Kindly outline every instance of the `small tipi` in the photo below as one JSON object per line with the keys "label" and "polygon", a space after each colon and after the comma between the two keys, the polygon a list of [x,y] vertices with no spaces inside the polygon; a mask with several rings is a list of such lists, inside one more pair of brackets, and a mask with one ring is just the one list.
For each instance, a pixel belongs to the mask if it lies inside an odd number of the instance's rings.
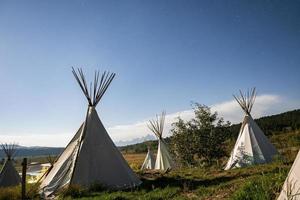
{"label": "small tipi", "polygon": [[299,151],[295,160],[286,179],[279,197],[278,200],[300,200],[300,151]]}
{"label": "small tipi", "polygon": [[156,120],[150,120],[148,126],[149,129],[157,136],[158,140],[158,147],[155,165],[155,168],[156,170],[167,171],[173,168],[175,166],[174,165],[173,161],[169,153],[167,146],[164,141],[162,137],[164,125],[165,117],[165,112],[162,112],[161,116],[156,116]]}
{"label": "small tipi", "polygon": [[6,156],[6,160],[0,174],[0,187],[6,187],[15,186],[21,183],[21,179],[18,173],[14,167],[13,165],[13,161],[12,159],[15,154],[16,150],[16,145],[14,144],[1,144],[2,149],[4,152]]}
{"label": "small tipi", "polygon": [[148,147],[148,151],[144,161],[142,165],[141,170],[145,170],[150,169],[148,170],[154,169],[155,165],[155,162],[154,157],[149,146]]}
{"label": "small tipi", "polygon": [[41,193],[47,197],[54,195],[58,191],[62,188],[72,185],[89,186],[96,183],[110,189],[123,189],[135,187],[141,183],[139,179],[129,166],[109,136],[100,119],[95,108],[101,99],[115,75],[114,73],[106,73],[105,71],[99,79],[99,72],[95,73],[94,81],[88,86],[82,70],[79,68],[77,73],[74,69],[72,71],[89,104],[85,120],[73,138],[59,157],[54,164],[51,170],[41,184]]}
{"label": "small tipi", "polygon": [[256,92],[255,87],[245,94],[240,91],[240,97],[234,96],[234,97],[245,113],[245,116],[241,126],[239,134],[233,150],[225,168],[225,170],[257,164],[267,163],[272,161],[273,157],[278,153],[274,146],[270,143],[268,139],[263,132],[258,126],[253,119],[250,113],[252,109],[256,96]]}

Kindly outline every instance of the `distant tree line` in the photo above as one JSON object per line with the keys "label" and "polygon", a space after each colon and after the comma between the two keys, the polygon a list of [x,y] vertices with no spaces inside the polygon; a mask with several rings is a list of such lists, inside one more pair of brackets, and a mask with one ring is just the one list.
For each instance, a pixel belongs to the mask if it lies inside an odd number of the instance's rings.
{"label": "distant tree line", "polygon": [[[300,109],[290,111],[275,115],[268,116],[259,118],[260,119],[255,119],[256,122],[266,135],[269,136],[280,132],[287,131],[299,130],[300,128]],[[236,138],[240,130],[241,124],[240,122],[239,124],[235,124],[229,127],[231,135],[232,138]]]}
{"label": "distant tree line", "polygon": [[148,145],[152,150],[157,149],[158,146],[157,141],[153,140],[154,141],[146,141],[141,143],[135,144],[124,146],[118,147],[120,151],[122,151],[124,153],[143,153],[147,152]]}

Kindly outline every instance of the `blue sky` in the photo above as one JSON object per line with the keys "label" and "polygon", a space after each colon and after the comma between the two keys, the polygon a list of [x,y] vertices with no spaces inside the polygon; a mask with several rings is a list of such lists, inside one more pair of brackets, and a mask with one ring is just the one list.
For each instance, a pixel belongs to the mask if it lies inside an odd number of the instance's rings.
{"label": "blue sky", "polygon": [[[281,99],[274,111],[284,111],[284,108],[296,108],[300,99],[300,11],[300,1],[204,1],[95,1],[0,1],[0,122],[0,136],[18,136],[22,145],[22,135],[46,135],[55,137],[61,134],[72,135],[79,126],[84,117],[87,103],[71,73],[71,66],[84,68],[90,77],[95,69],[114,71],[117,75],[98,107],[98,112],[106,127],[114,127],[120,125],[133,124],[152,117],[164,109],[170,114],[190,109],[190,102],[195,101],[209,105],[213,105],[232,100],[232,94],[238,90],[256,86],[260,94],[273,95]],[[32,142],[32,146],[39,143]]]}

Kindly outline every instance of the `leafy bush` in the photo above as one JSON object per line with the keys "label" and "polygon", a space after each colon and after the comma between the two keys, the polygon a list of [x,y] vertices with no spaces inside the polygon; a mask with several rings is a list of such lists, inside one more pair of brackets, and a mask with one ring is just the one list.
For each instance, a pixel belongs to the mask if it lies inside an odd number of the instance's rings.
{"label": "leafy bush", "polygon": [[177,160],[182,164],[187,165],[191,165],[195,164],[197,158],[201,159],[210,165],[212,164],[212,161],[217,160],[223,157],[226,153],[225,140],[230,135],[228,127],[230,126],[230,122],[224,123],[223,118],[218,118],[217,112],[212,113],[208,106],[196,103],[193,108],[196,117],[191,120],[185,123],[180,117],[173,125],[171,141],[171,149],[175,155]]}

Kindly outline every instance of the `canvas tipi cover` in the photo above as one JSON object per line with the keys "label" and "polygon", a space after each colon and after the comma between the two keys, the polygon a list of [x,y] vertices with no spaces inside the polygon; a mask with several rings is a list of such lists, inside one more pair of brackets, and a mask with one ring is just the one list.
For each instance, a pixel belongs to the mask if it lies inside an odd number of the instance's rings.
{"label": "canvas tipi cover", "polygon": [[157,155],[155,165],[155,169],[159,170],[166,171],[173,168],[174,166],[173,161],[169,153],[168,149],[166,145],[162,139],[159,139]]}
{"label": "canvas tipi cover", "polygon": [[278,200],[300,200],[300,150],[294,162],[286,179],[279,197]]}
{"label": "canvas tipi cover", "polygon": [[250,114],[256,95],[255,88],[246,94],[241,94],[240,99],[234,96],[237,101],[245,112],[246,114],[243,121],[238,137],[233,150],[225,168],[225,170],[257,164],[267,163],[272,161],[274,156],[278,153],[275,147],[270,143],[268,139],[263,132],[255,122]]}
{"label": "canvas tipi cover", "polygon": [[162,137],[163,130],[165,118],[165,112],[163,112],[160,118],[157,115],[156,120],[152,120],[148,121],[150,122],[148,126],[151,131],[157,136],[158,140],[158,147],[155,165],[155,168],[156,170],[167,171],[173,168],[174,167],[174,163],[170,154],[168,150],[168,148],[164,141]]}
{"label": "canvas tipi cover", "polygon": [[149,147],[148,146],[148,151],[144,161],[142,165],[141,170],[152,169],[154,169],[155,163],[154,157]]}
{"label": "canvas tipi cover", "polygon": [[0,187],[6,187],[15,186],[21,183],[21,179],[13,164],[12,158],[15,152],[15,145],[13,144],[2,144],[2,148],[5,153],[7,157],[7,158],[3,167],[0,174]]}
{"label": "canvas tipi cover", "polygon": [[109,136],[100,119],[95,108],[114,76],[114,74],[109,76],[104,73],[98,86],[98,77],[95,76],[94,96],[92,99],[90,93],[86,93],[87,89],[82,71],[78,69],[82,83],[73,68],[74,74],[89,101],[89,105],[85,122],[81,126],[73,138],[53,166],[51,170],[41,184],[42,193],[46,196],[56,193],[60,189],[71,184],[86,186],[96,183],[101,185],[110,189],[121,189],[130,188],[139,185],[141,182],[129,166]]}

